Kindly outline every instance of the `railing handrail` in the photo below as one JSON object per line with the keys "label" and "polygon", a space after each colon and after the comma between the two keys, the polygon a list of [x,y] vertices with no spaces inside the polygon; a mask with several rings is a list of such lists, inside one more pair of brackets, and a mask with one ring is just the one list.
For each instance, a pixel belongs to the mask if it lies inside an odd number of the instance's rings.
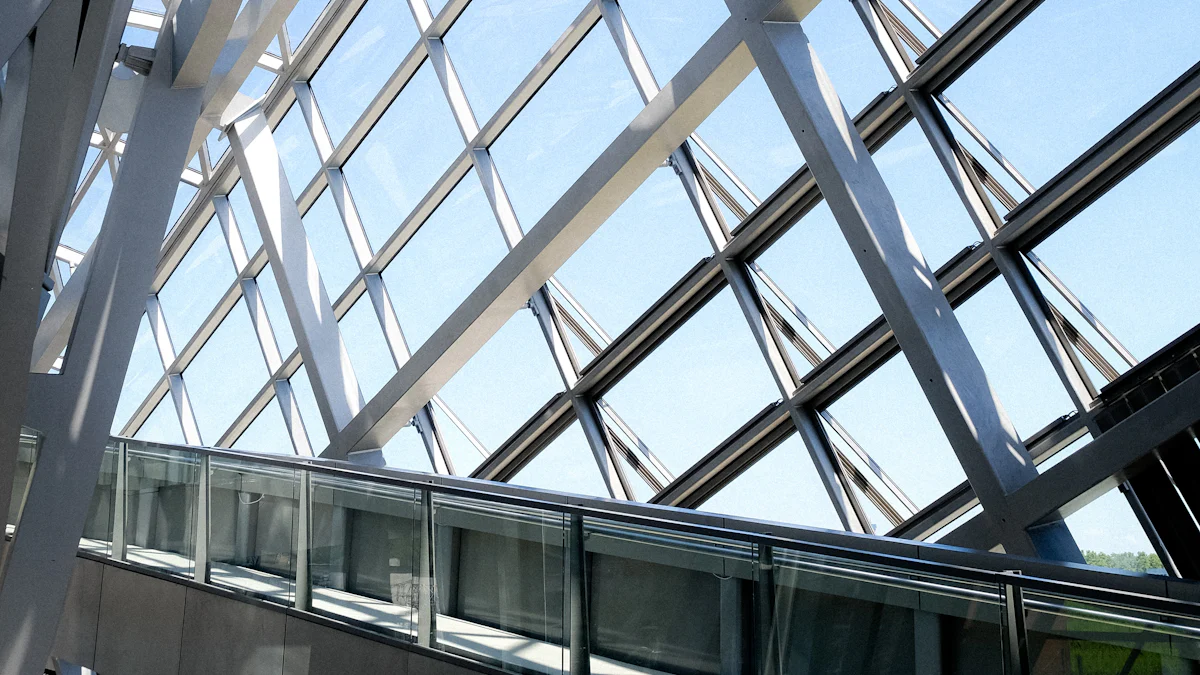
{"label": "railing handrail", "polygon": [[[377,467],[338,460],[266,454],[219,448],[165,443],[115,436],[110,440],[132,446],[187,452],[255,464],[308,471],[352,480],[375,482],[397,487],[441,493],[697,535],[770,546],[891,568],[900,573],[928,574],[984,584],[1008,585],[1141,611],[1170,614],[1182,618],[1200,618],[1200,604],[1171,597],[1160,595],[1110,588],[1008,571],[1023,564],[1049,570],[1099,575],[1115,580],[1128,577],[1061,562],[1031,559],[907,540],[888,540],[845,532],[700,512],[670,506],[619,501],[505,484],[465,477],[431,474],[389,467]],[[879,546],[951,551],[983,561],[991,560],[1006,568],[999,570],[950,563],[854,547],[855,542]],[[801,538],[814,535],[840,541],[836,544]]]}

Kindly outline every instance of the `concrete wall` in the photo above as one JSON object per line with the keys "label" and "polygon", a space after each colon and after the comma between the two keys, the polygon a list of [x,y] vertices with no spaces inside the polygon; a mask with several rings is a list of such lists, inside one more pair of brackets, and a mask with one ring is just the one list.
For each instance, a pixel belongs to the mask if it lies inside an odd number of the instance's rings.
{"label": "concrete wall", "polygon": [[341,629],[336,624],[276,607],[137,572],[124,567],[81,557],[77,561],[52,654],[69,662],[94,669],[100,675],[176,674],[181,675],[310,675],[352,673],[434,675],[493,675],[500,672],[442,654]]}

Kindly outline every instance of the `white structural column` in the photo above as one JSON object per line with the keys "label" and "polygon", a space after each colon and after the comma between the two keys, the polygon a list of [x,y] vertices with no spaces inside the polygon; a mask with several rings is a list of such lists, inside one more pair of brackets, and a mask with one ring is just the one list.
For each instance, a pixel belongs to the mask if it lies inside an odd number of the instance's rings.
{"label": "white structural column", "polygon": [[[798,21],[809,8],[784,3],[765,13],[762,2],[726,0],[747,44],[835,217],[966,474],[991,520],[1002,528],[1007,519],[1008,496],[1038,475],[1032,460],[1000,404],[935,277],[921,253],[868,152]],[[1083,561],[1069,530],[1060,522],[1032,531],[1005,527],[1002,542],[1009,553]]]}
{"label": "white structural column", "polygon": [[[129,143],[92,256],[92,273],[78,312],[73,349],[61,375],[37,375],[26,418],[45,435],[17,535],[11,544],[0,592],[0,659],[0,674],[41,672],[51,649],[112,420],[163,238],[200,103],[201,89],[172,89],[171,32],[164,29],[159,38],[156,62],[150,71],[129,135]],[[28,351],[22,364],[28,368]]]}
{"label": "white structural column", "polygon": [[[512,250],[525,236],[488,147],[471,147],[479,133],[478,123],[441,36],[430,34],[433,20],[426,0],[409,0],[418,24],[427,35],[425,41],[426,49],[463,139],[508,249]],[[572,396],[572,407],[590,447],[610,496],[619,499],[634,500],[633,490],[618,458],[596,403],[591,397]],[[579,377],[578,364],[547,285],[543,285],[532,294],[529,301],[566,390],[573,388]]]}
{"label": "white structural column", "polygon": [[[333,142],[308,82],[298,82],[292,85],[297,101],[316,148],[317,154],[323,165],[329,191],[335,203],[378,320],[394,364],[397,370],[410,358],[411,353],[381,274],[377,272],[367,272],[366,267],[375,255],[340,166],[329,165],[333,154]],[[455,474],[449,449],[441,432],[431,404],[427,403],[414,416],[415,427],[422,440],[434,471],[440,474]]]}
{"label": "white structural column", "polygon": [[38,22],[38,37],[33,47],[24,112],[13,178],[11,207],[6,216],[9,227],[0,292],[0,423],[0,503],[9,503],[22,421],[29,384],[29,369],[39,320],[47,298],[47,262],[52,260],[69,202],[98,111],[104,83],[109,76],[118,41],[131,0],[93,0],[84,12],[81,0],[55,0]]}
{"label": "white structural column", "polygon": [[0,102],[0,256],[6,251],[10,215],[16,182],[22,126],[24,122],[33,55],[33,41],[28,39],[22,39],[9,59],[4,82],[3,98]]}
{"label": "white structural column", "polygon": [[266,118],[260,108],[254,108],[233,123],[229,136],[231,150],[235,155],[274,274],[327,431],[331,439],[362,409],[363,398],[323,282]]}
{"label": "white structural column", "polygon": [[[820,424],[806,406],[797,406],[790,400],[798,386],[798,376],[776,329],[768,318],[761,298],[750,276],[750,270],[744,261],[723,253],[731,239],[729,230],[714,202],[712,193],[700,178],[700,170],[690,147],[685,143],[671,155],[671,162],[721,265],[722,272],[740,306],[791,417],[803,440],[842,524],[848,530],[865,533],[869,521],[857,499]],[[643,100],[648,102],[659,92],[658,84],[623,12],[615,0],[601,0],[601,7],[605,20]]]}
{"label": "white structural column", "polygon": [[350,450],[380,447],[410,419],[554,273],[729,94],[753,70],[753,62],[740,37],[740,28],[730,19],[718,29],[654,100],[638,115],[438,329],[334,440],[324,455],[341,458]]}
{"label": "white structural column", "polygon": [[7,0],[0,8],[0,64],[7,61],[31,32],[50,3],[50,0]]}

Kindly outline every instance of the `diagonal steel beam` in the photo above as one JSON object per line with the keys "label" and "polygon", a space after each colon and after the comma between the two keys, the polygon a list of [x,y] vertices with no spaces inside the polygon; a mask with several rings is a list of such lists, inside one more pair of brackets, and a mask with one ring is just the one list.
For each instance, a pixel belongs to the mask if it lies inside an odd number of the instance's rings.
{"label": "diagonal steel beam", "polygon": [[726,21],[653,101],[642,111],[500,263],[340,434],[333,438],[324,456],[343,457],[352,450],[380,446],[396,433],[525,302],[691,132],[748,75],[753,65],[732,21]]}

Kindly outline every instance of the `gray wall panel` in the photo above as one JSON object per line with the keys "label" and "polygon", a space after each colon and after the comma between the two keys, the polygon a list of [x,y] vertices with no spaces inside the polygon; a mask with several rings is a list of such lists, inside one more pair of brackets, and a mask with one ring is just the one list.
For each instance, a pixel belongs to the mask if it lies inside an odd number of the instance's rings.
{"label": "gray wall panel", "polygon": [[99,621],[103,575],[106,566],[101,563],[77,557],[73,575],[69,585],[62,617],[59,623],[52,654],[80,666],[93,667],[96,650],[97,632]]}
{"label": "gray wall panel", "polygon": [[374,674],[407,673],[409,660],[412,655],[407,651],[288,615],[286,619],[286,648],[284,662],[284,675],[319,675],[327,673],[370,673]]}
{"label": "gray wall panel", "polygon": [[228,675],[277,675],[283,672],[284,650],[284,612],[231,599],[190,587],[186,593],[185,609],[179,671],[180,675],[220,673]]}
{"label": "gray wall panel", "polygon": [[98,672],[125,675],[159,675],[178,672],[184,618],[185,586],[111,566],[104,567],[96,647],[95,668]]}

